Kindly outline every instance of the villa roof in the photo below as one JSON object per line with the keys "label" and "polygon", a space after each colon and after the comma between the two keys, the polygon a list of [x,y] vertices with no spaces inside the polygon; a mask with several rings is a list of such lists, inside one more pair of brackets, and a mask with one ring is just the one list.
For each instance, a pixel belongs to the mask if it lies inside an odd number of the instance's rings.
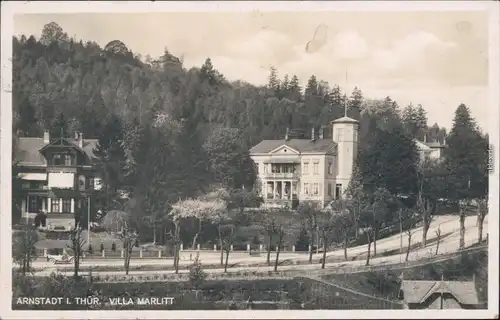
{"label": "villa roof", "polygon": [[294,139],[286,140],[280,139],[282,140],[264,140],[250,149],[250,153],[268,153],[283,145],[296,150],[301,153],[326,153],[334,149],[337,144],[330,139],[318,139],[314,140],[308,139]]}
{"label": "villa roof", "polygon": [[[46,160],[43,155],[39,151],[48,144],[44,143],[44,138],[30,137],[21,137],[18,141],[17,148],[14,160],[18,161],[20,165],[29,166],[46,166]],[[98,140],[96,139],[84,139],[82,149],[91,159],[96,158],[92,150],[97,146]],[[65,140],[73,144],[78,148],[78,139],[66,138]]]}
{"label": "villa roof", "polygon": [[414,303],[423,304],[433,293],[447,293],[451,294],[462,304],[466,304],[470,305],[479,304],[478,298],[474,283],[473,281],[439,281],[417,280],[403,280],[402,285],[402,289],[404,294],[404,298],[407,303]]}

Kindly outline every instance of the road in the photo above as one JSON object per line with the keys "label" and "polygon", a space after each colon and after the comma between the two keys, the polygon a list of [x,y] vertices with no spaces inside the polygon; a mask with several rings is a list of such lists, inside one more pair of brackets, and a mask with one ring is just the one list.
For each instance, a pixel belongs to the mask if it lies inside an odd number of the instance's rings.
{"label": "road", "polygon": [[[439,254],[447,254],[457,251],[459,247],[459,222],[457,216],[439,216],[433,221],[428,232],[428,238],[433,238],[436,230],[440,227],[442,235],[452,233],[440,241]],[[263,271],[272,270],[274,267],[264,266],[243,266],[244,264],[266,262],[266,255],[262,253],[261,257],[250,256],[246,253],[237,252],[230,255],[230,264],[238,264],[242,266],[230,268],[230,272],[247,271]],[[466,228],[465,239],[465,245],[470,246],[477,242],[478,230],[476,226],[476,216],[466,218],[465,224]],[[400,234],[377,241],[377,253],[394,250],[400,248]],[[172,259],[150,259],[145,258],[131,260],[131,266],[156,265],[160,268],[164,265],[172,266]],[[39,260],[33,263],[33,267],[44,269],[35,273],[39,275],[48,275],[52,272],[68,267],[68,265],[54,265],[48,262]],[[404,262],[406,253],[387,256],[379,256],[371,260],[371,265],[380,265]],[[411,251],[408,260],[413,261],[434,255],[435,249],[435,243],[429,246]],[[123,260],[83,260],[81,267],[96,266],[123,266]],[[200,252],[200,258],[203,264],[216,264],[220,262],[220,253],[214,252]],[[326,263],[326,267],[351,266],[349,267],[361,266],[365,264],[364,259],[352,261],[330,262]],[[280,253],[281,261],[289,259],[299,261],[304,261],[308,260],[308,255],[303,253]],[[319,264],[305,264],[303,265],[288,265],[279,267],[280,271],[296,269],[300,269],[305,271],[319,268]],[[129,271],[130,275],[151,274],[164,274],[173,273],[173,270],[156,270],[154,271]],[[366,253],[367,245],[347,249],[350,257]],[[421,242],[422,228],[417,228],[413,230],[412,243]],[[327,257],[341,259],[344,255],[343,249],[327,252]],[[118,271],[95,271],[92,275],[105,275],[124,274],[123,270]],[[183,258],[180,262],[181,265],[188,265],[192,263],[187,252],[183,252]],[[488,224],[488,217],[484,220],[483,238],[487,236]],[[205,269],[210,273],[222,273],[224,269]],[[403,234],[403,247],[408,245],[408,235]],[[189,271],[180,269],[181,273]]]}

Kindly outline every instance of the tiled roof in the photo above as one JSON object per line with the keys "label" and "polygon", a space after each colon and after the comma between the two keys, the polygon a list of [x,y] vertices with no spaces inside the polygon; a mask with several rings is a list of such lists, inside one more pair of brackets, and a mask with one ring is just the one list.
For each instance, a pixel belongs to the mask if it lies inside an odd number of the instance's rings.
{"label": "tiled roof", "polygon": [[336,147],[336,143],[329,139],[318,139],[314,141],[307,139],[292,139],[288,140],[264,140],[255,146],[250,149],[250,153],[268,153],[277,148],[284,145],[296,150],[301,153],[315,153],[313,152],[325,153],[335,148]]}
{"label": "tiled roof", "polygon": [[404,280],[403,282],[402,289],[404,293],[404,298],[407,303],[423,303],[434,293],[440,293],[441,291],[452,294],[461,304],[479,304],[474,282],[470,281],[426,281]]}
{"label": "tiled roof", "polygon": [[[17,148],[14,160],[19,162],[20,165],[31,166],[42,166],[46,165],[46,161],[42,154],[38,151],[46,145],[43,138],[21,137],[18,141]],[[95,158],[93,150],[97,145],[98,141],[97,139],[83,139],[83,150],[91,159]],[[66,139],[67,141],[72,143],[78,147],[78,139]]]}

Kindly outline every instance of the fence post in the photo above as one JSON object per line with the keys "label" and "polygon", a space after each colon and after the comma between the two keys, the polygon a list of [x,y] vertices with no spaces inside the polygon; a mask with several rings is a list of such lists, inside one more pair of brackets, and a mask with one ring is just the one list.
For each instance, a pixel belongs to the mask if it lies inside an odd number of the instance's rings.
{"label": "fence post", "polygon": [[312,247],[310,244],[308,247],[308,253],[310,253],[312,249]]}
{"label": "fence post", "polygon": [[246,251],[249,252],[250,252],[250,244],[247,244],[246,249],[247,247]]}
{"label": "fence post", "polygon": [[263,251],[263,244],[260,244],[259,249],[260,252]]}
{"label": "fence post", "polygon": [[197,250],[200,251],[200,244],[197,244]]}
{"label": "fence post", "polygon": [[47,248],[44,248],[43,251],[43,257],[47,257]]}
{"label": "fence post", "polygon": [[295,252],[296,250],[295,245],[292,245],[292,252]]}
{"label": "fence post", "polygon": [[142,258],[143,256],[143,252],[142,247],[139,252],[139,257]]}
{"label": "fence post", "polygon": [[233,245],[230,246],[230,251],[233,251]]}
{"label": "fence post", "polygon": [[214,252],[218,251],[217,250],[217,244],[214,244],[213,249]]}
{"label": "fence post", "polygon": [[125,257],[124,256],[124,251],[122,248],[121,253],[121,258]]}
{"label": "fence post", "polygon": [[183,243],[181,243],[180,246],[180,251],[183,251]]}
{"label": "fence post", "polygon": [[158,252],[158,258],[161,258],[162,254],[161,248]]}
{"label": "fence post", "polygon": [[102,257],[105,258],[105,250],[102,250]]}

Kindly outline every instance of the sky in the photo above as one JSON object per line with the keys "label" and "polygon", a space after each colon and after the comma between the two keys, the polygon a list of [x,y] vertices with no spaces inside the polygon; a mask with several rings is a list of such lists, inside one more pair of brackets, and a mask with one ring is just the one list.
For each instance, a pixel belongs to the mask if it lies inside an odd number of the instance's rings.
{"label": "sky", "polygon": [[455,110],[460,103],[465,103],[480,126],[485,130],[488,123],[488,12],[474,11],[395,11],[361,12],[357,11],[291,12],[245,11],[234,12],[209,12],[109,13],[21,14],[14,16],[14,34],[34,35],[39,38],[44,25],[52,21],[58,23],[69,35],[79,39],[96,41],[103,47],[112,40],[120,40],[135,53],[159,57],[166,47],[174,55],[183,57],[185,67],[200,66],[209,56],[215,67],[230,80],[243,80],[257,85],[266,84],[271,65],[276,68],[280,77],[297,74],[303,85],[312,74],[331,85],[338,84],[349,92],[357,85],[367,98],[375,99],[390,96],[403,108],[410,103],[421,104],[428,113],[429,126],[436,122],[449,129]]}

